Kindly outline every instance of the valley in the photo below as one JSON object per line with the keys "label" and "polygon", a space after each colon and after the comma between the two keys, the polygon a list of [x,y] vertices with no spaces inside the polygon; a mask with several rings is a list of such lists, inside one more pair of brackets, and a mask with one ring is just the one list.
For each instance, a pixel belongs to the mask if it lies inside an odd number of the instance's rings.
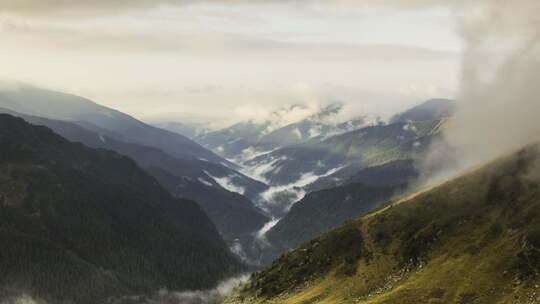
{"label": "valley", "polygon": [[[192,139],[178,133],[153,127],[120,112],[111,117],[111,110],[79,97],[43,91],[43,98],[33,103],[48,103],[50,108],[63,105],[49,95],[72,98],[70,113],[25,110],[21,105],[27,94],[23,89],[21,94],[0,95],[0,120],[4,125],[2,159],[5,168],[2,179],[8,183],[2,189],[3,241],[18,244],[4,254],[2,266],[16,285],[3,283],[3,293],[16,295],[31,290],[32,297],[59,304],[64,300],[86,303],[90,292],[115,303],[217,303],[227,297],[225,303],[414,303],[425,301],[432,303],[463,302],[470,298],[479,303],[503,303],[507,297],[530,297],[536,274],[534,228],[524,219],[534,217],[537,182],[535,176],[537,147],[533,146],[437,186],[430,185],[425,176],[436,175],[438,166],[423,165],[431,156],[431,145],[440,142],[446,126],[453,121],[454,103],[444,100],[431,100],[395,116],[391,121],[364,125],[328,119],[329,125],[321,128],[325,116],[340,113],[336,107],[273,131],[284,134],[301,125],[317,122],[317,128],[332,132],[290,144],[287,138],[268,146],[264,134],[251,135],[248,146],[240,150],[241,159],[200,139],[207,138],[223,142],[244,140],[245,132],[237,127],[211,133],[191,133]],[[41,271],[49,273],[49,267],[79,268],[75,274],[43,284],[29,278],[39,274],[25,269],[29,245],[38,254],[59,254],[65,258],[44,261]],[[446,281],[474,265],[478,269],[470,274],[470,292]],[[184,263],[207,269],[197,281],[195,274],[173,269]],[[151,141],[131,137],[133,126],[153,133]],[[163,246],[165,257],[154,257],[143,246]],[[112,257],[99,257],[84,253],[85,248],[114,253]],[[189,143],[190,149],[168,149],[168,140]],[[453,156],[451,150],[437,155],[439,162],[450,163]],[[116,214],[123,208],[131,210],[137,205],[134,218]],[[70,202],[77,192],[96,201]],[[130,206],[100,205],[105,202],[130,202]],[[156,293],[158,286],[165,286],[178,292]],[[487,252],[505,251],[503,261]],[[186,289],[209,289],[205,292],[181,293]],[[253,130],[261,130],[277,123],[266,122]],[[124,242],[134,256],[126,255],[121,247]],[[50,189],[54,183],[60,188],[45,195],[44,189]],[[60,285],[69,286],[70,294],[58,289]],[[190,277],[190,285],[185,285],[181,275]],[[357,126],[351,130],[339,129],[341,125]],[[192,265],[194,252],[201,266]],[[95,126],[103,120],[109,121],[103,128]],[[105,276],[109,276],[102,285],[94,285]],[[187,245],[188,251],[169,242]],[[272,150],[255,154],[263,146]],[[82,234],[85,241],[80,244],[75,240]],[[202,153],[215,161],[196,157]],[[181,254],[188,254],[186,262],[182,262]],[[143,247],[136,250],[131,240]],[[526,206],[518,212],[515,204]],[[65,231],[56,238],[52,232]],[[220,281],[224,286],[211,290]],[[79,288],[87,288],[86,293],[78,293]],[[194,148],[204,152],[190,154]],[[412,121],[413,116],[426,120]],[[142,190],[149,185],[155,190]],[[103,166],[95,161],[111,163]],[[33,95],[40,89],[31,88]]]}
{"label": "valley", "polygon": [[[406,190],[409,184],[418,178],[414,163],[437,134],[441,119],[452,111],[452,103],[430,101],[410,111],[422,113],[429,120],[413,122],[409,120],[386,125],[377,118],[370,123],[359,119],[340,121],[342,106],[332,105],[291,124],[279,127],[282,120],[276,113],[272,116],[274,120],[261,123],[254,128],[252,121],[222,130],[189,138],[181,134],[153,127],[122,113],[77,96],[43,90],[29,86],[18,91],[0,94],[0,112],[21,117],[34,124],[46,126],[69,140],[82,143],[93,148],[112,150],[132,158],[174,196],[194,200],[207,213],[233,253],[248,266],[257,268],[265,266],[278,256],[299,244],[277,237],[279,230],[292,229],[288,235],[304,235],[299,241],[304,241],[369,211],[393,196]],[[303,202],[298,206],[307,206],[304,211],[299,207],[292,209],[295,203],[310,193],[310,197],[317,197],[319,192],[332,193],[328,189],[340,186],[349,189],[341,199],[348,200],[351,207],[334,207],[341,216],[335,215],[319,228],[314,228],[309,231],[295,230],[303,221],[326,220],[309,212],[317,204],[321,204],[317,198],[313,203]],[[251,143],[239,153],[252,156],[242,160],[225,158],[235,151],[226,152],[221,149],[226,142],[244,141]],[[308,135],[305,141],[293,141],[297,128]],[[170,141],[190,144],[187,150],[167,146]],[[374,189],[374,194],[365,196],[356,187]],[[274,150],[265,153],[253,153],[262,147],[270,147]],[[255,130],[257,134],[246,135],[246,129]],[[220,144],[208,144],[209,138]],[[335,203],[331,199],[327,203],[329,207]],[[374,185],[372,176],[378,180]]]}
{"label": "valley", "polygon": [[97,0],[0,0],[0,304],[540,304],[540,85],[540,0],[357,0],[353,1]]}

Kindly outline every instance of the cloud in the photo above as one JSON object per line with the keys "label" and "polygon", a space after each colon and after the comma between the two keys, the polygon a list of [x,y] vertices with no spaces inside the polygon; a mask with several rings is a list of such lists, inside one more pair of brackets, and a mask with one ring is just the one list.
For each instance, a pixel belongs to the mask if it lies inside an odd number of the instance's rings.
{"label": "cloud", "polygon": [[37,299],[29,295],[24,294],[22,295],[10,297],[6,297],[2,299],[0,299],[0,304],[46,304],[46,302],[42,300]]}
{"label": "cloud", "polygon": [[488,159],[540,138],[540,124],[537,119],[540,114],[540,87],[535,84],[540,77],[540,19],[537,14],[540,9],[540,2],[533,0],[517,0],[510,2],[490,0],[479,5],[474,16],[464,18],[461,30],[467,45],[464,58],[459,112],[453,127],[448,132],[448,139],[464,149],[464,153],[470,154],[471,162]]}
{"label": "cloud", "polygon": [[[144,119],[161,120],[191,119],[205,116],[213,121],[233,118],[237,121],[250,115],[231,117],[243,108],[259,108],[268,113],[284,104],[305,104],[316,98],[321,103],[339,101],[357,105],[367,105],[376,111],[388,111],[390,102],[400,102],[399,106],[438,94],[438,89],[428,92],[428,88],[453,88],[459,55],[455,50],[453,37],[429,29],[446,16],[438,12],[385,14],[376,11],[362,12],[363,4],[350,1],[231,1],[81,1],[75,0],[11,1],[0,0],[0,36],[4,44],[0,50],[1,76],[13,78],[42,87],[81,95]],[[307,85],[313,92],[310,97],[291,90],[298,84]],[[447,40],[441,47],[438,39]]]}
{"label": "cloud", "polygon": [[[243,58],[247,55],[253,59],[260,59],[260,55],[270,60],[293,61],[305,59],[329,61],[343,61],[360,60],[366,62],[383,60],[388,62],[411,61],[435,61],[456,58],[456,52],[435,50],[414,46],[383,44],[350,43],[335,41],[289,41],[286,35],[273,34],[218,32],[210,30],[185,28],[186,20],[178,24],[155,24],[148,28],[130,28],[128,25],[112,29],[106,20],[102,21],[105,25],[60,23],[36,20],[32,21],[13,19],[3,19],[0,31],[5,38],[17,38],[19,45],[44,47],[63,52],[86,52],[114,54],[144,54],[180,55],[225,56]],[[177,25],[178,29],[173,32],[164,28]],[[123,20],[129,25],[134,19]]]}
{"label": "cloud", "polygon": [[190,1],[159,0],[161,1],[141,0],[116,0],[112,1],[102,0],[87,1],[83,0],[45,0],[41,1],[25,0],[19,0],[15,1],[9,0],[0,0],[0,7],[3,12],[12,12],[28,14],[68,13],[89,14],[102,13],[107,12],[111,13],[119,10],[150,7],[166,4],[183,4]]}
{"label": "cloud", "polygon": [[246,274],[236,277],[230,278],[219,283],[217,287],[213,289],[204,291],[195,291],[175,292],[164,290],[160,291],[157,296],[144,302],[146,304],[217,304],[224,300],[234,289],[248,280],[250,276]]}
{"label": "cloud", "polygon": [[270,5],[284,9],[299,8],[315,12],[319,12],[324,11],[323,7],[332,7],[336,8],[348,7],[357,7],[361,9],[368,7],[386,7],[394,9],[413,9],[438,6],[444,6],[455,5],[456,3],[467,2],[463,0],[396,0],[340,0],[331,2],[322,0],[256,0],[252,1],[246,0],[115,0],[111,1],[107,0],[95,0],[91,1],[83,0],[42,0],[38,1],[32,0],[0,0],[0,7],[2,12],[12,12],[20,14],[38,15],[49,14],[63,16],[90,16],[98,14],[117,14],[123,11],[131,11],[158,7],[163,6],[180,6],[218,4],[233,5],[243,5],[247,4],[255,6],[261,6]]}
{"label": "cloud", "polygon": [[[474,2],[467,12],[459,12],[460,31],[466,44],[462,66],[461,85],[458,100],[458,112],[448,125],[444,133],[446,150],[455,151],[450,168],[442,172],[442,176],[449,176],[466,168],[487,162],[494,158],[540,140],[540,99],[540,86],[536,85],[540,77],[540,19],[537,13],[540,9],[540,2],[536,0],[518,0],[510,1],[487,0]],[[441,154],[440,144],[433,147],[433,155]]]}

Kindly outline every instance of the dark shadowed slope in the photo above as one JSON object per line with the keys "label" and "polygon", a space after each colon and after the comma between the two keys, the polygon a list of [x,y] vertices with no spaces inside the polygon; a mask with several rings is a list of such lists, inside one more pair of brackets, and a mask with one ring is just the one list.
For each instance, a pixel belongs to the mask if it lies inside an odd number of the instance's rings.
{"label": "dark shadowed slope", "polygon": [[405,200],[396,201],[379,211],[360,218],[305,244],[281,258],[265,270],[254,275],[249,283],[225,303],[264,303],[268,304],[317,303],[415,304],[420,303],[473,303],[477,304],[536,303],[540,300],[538,290],[540,279],[540,186],[539,149],[535,146],[524,150]]}
{"label": "dark shadowed slope", "polygon": [[192,201],[175,199],[130,159],[117,153],[99,149],[95,150],[66,140],[45,127],[36,127],[12,116],[0,114],[0,244],[0,283],[1,289],[16,290],[53,303],[102,303],[109,297],[154,291],[163,287],[175,290],[206,288],[213,286],[219,280],[240,270],[239,264],[229,251],[206,214]]}
{"label": "dark shadowed slope", "polygon": [[410,183],[414,182],[418,175],[412,161],[400,161],[380,166],[367,168],[357,173],[352,181],[343,186],[313,192],[308,194],[301,200],[293,205],[289,213],[274,226],[266,235],[269,242],[282,253],[295,248],[301,244],[320,235],[340,226],[348,221],[371,212],[393,197],[406,191]]}

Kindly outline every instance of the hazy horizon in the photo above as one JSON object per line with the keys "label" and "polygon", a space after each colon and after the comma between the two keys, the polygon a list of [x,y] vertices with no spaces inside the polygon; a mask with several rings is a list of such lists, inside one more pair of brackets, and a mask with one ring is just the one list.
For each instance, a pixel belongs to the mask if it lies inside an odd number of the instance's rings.
{"label": "hazy horizon", "polygon": [[297,104],[318,107],[337,102],[344,103],[356,114],[366,113],[387,116],[431,98],[454,98],[458,89],[462,42],[455,30],[455,17],[451,6],[435,3],[423,6],[421,2],[386,1],[377,5],[366,1],[342,1],[335,3],[320,1],[263,1],[252,3],[245,1],[137,1],[133,2],[117,1],[112,4],[105,1],[42,1],[38,4],[32,1],[0,1],[0,33],[4,45],[0,51],[3,69],[0,76],[45,88],[80,95],[148,121],[166,121],[211,120],[225,124],[263,116],[285,105]]}

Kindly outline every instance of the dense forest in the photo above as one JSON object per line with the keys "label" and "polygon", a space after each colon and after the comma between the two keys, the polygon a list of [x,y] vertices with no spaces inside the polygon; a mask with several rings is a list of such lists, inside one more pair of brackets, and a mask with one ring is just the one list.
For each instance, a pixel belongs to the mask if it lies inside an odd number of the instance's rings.
{"label": "dense forest", "polygon": [[68,142],[47,128],[32,126],[21,119],[6,115],[0,115],[0,228],[0,274],[0,285],[5,290],[24,292],[53,303],[97,303],[116,296],[152,292],[164,287],[177,290],[210,288],[223,278],[239,272],[242,268],[230,252],[209,219],[195,202],[174,198],[130,159],[110,151],[89,149],[81,144]]}

